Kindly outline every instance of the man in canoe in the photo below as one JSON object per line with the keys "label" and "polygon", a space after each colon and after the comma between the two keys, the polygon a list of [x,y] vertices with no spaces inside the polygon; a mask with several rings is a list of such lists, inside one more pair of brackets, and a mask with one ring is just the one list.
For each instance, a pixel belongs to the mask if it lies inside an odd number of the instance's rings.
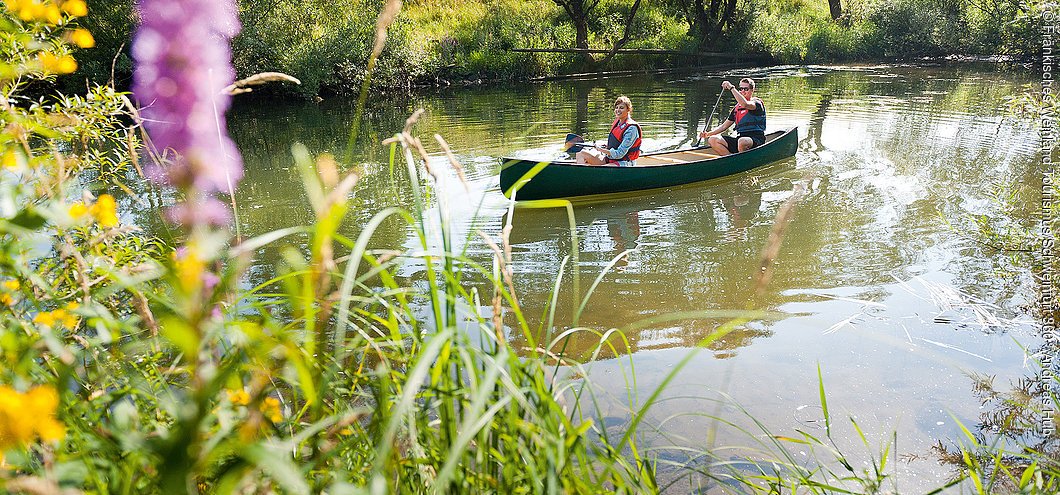
{"label": "man in canoe", "polygon": [[611,127],[606,147],[600,146],[584,149],[576,154],[577,163],[594,165],[633,166],[640,153],[641,139],[641,129],[638,123],[631,117],[632,107],[631,100],[625,96],[619,96],[615,102],[614,112],[616,118]]}
{"label": "man in canoe", "polygon": [[[724,122],[713,130],[700,132],[700,139],[706,138],[708,143],[717,155],[724,156],[732,153],[743,152],[765,143],[766,113],[762,100],[754,96],[755,84],[751,78],[744,78],[739,81],[739,87],[734,86],[728,81],[722,81],[722,88],[732,92],[736,100],[737,104]],[[729,129],[734,123],[738,137],[716,135]]]}

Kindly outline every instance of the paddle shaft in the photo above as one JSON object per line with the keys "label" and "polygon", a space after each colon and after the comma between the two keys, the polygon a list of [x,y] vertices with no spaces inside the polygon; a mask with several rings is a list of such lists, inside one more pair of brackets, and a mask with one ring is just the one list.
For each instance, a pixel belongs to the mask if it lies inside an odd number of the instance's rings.
{"label": "paddle shaft", "polygon": [[[710,126],[712,122],[718,106],[722,98],[726,91],[727,90],[723,88],[720,92],[713,109],[708,119],[705,123],[704,132],[706,132]],[[694,147],[700,147],[700,142],[699,133],[697,133],[696,141],[695,142]]]}

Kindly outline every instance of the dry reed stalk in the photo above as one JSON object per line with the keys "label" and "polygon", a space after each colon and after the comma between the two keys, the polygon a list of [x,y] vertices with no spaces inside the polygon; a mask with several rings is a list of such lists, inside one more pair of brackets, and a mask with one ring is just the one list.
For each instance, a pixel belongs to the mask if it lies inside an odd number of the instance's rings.
{"label": "dry reed stalk", "polygon": [[433,135],[444,151],[448,159],[450,164],[457,174],[466,191],[469,192],[470,190],[462,165],[458,161],[447,143],[439,134]]}
{"label": "dry reed stalk", "polygon": [[440,174],[430,163],[430,157],[419,139],[405,133],[402,134],[408,144],[418,153],[423,161],[424,168],[434,179],[436,184],[440,182],[441,178]]}
{"label": "dry reed stalk", "polygon": [[[489,248],[494,252],[495,258],[498,262],[500,271],[505,282],[509,289],[514,304],[518,305],[518,301],[513,282],[513,273],[510,266],[510,250],[505,242],[506,250],[508,254],[506,259],[500,247],[487,236],[479,230],[479,235],[483,238]],[[505,233],[505,240],[507,237],[507,233]]]}
{"label": "dry reed stalk", "polygon": [[3,485],[4,489],[13,493],[21,493],[33,495],[67,495],[82,494],[83,492],[70,488],[62,488],[56,481],[34,476],[22,476],[8,481]]}
{"label": "dry reed stalk", "polygon": [[[502,243],[505,256],[505,261],[509,267],[511,267],[512,261],[512,253],[510,237],[513,227],[510,222],[504,226],[502,230]],[[511,277],[511,273],[509,273],[509,277]],[[514,297],[514,290],[513,292],[513,299]]]}
{"label": "dry reed stalk", "polygon": [[[323,234],[318,243],[319,251],[311,268],[311,283],[318,298],[319,308],[316,317],[317,328],[322,329],[326,327],[339,296],[337,291],[332,293],[332,275],[337,269],[338,264],[334,254],[334,231],[329,229],[319,229],[316,231]],[[347,195],[360,177],[356,172],[350,172],[340,182],[337,162],[330,154],[323,154],[316,158],[315,167],[324,197],[318,204],[313,204],[318,224],[327,220],[340,205],[345,204]],[[320,343],[322,349],[324,344]]]}
{"label": "dry reed stalk", "polygon": [[503,334],[502,303],[502,299],[499,292],[495,289],[494,295],[492,299],[492,322],[494,327],[494,331],[498,340],[498,345],[502,342],[506,340]]}
{"label": "dry reed stalk", "polygon": [[[414,124],[418,122],[419,118],[426,112],[422,108],[415,111],[407,118],[404,126],[402,132],[406,134],[411,132],[411,129]],[[386,143],[384,140],[384,144]]]}
{"label": "dry reed stalk", "polygon": [[801,182],[794,187],[794,192],[779,210],[775,218],[773,226],[761,255],[759,269],[754,275],[755,299],[759,300],[765,295],[765,290],[772,278],[774,263],[779,253],[788,223],[791,221],[797,204],[805,194],[805,186]]}
{"label": "dry reed stalk", "polygon": [[139,291],[130,291],[133,297],[132,303],[135,310],[149,330],[152,337],[157,337],[159,334],[159,327],[151,309],[150,310],[149,302],[145,296]]}
{"label": "dry reed stalk", "polygon": [[402,0],[390,0],[384,6],[377,20],[376,27],[375,38],[372,52],[369,58],[369,64],[374,66],[375,61],[381,53],[385,44],[388,28],[395,21],[397,16],[400,12],[402,5]]}
{"label": "dry reed stalk", "polygon": [[[120,96],[124,105],[132,117],[136,127],[140,129],[141,138],[144,144],[144,148],[151,159],[156,163],[161,164],[163,160],[154,150],[155,149],[149,136],[143,126],[145,119],[142,117],[137,108],[125,94]],[[141,177],[145,177],[143,172],[138,162],[138,156],[134,152],[132,155],[134,165]],[[130,138],[130,148],[132,147],[131,136]]]}
{"label": "dry reed stalk", "polygon": [[222,93],[234,96],[240,94],[251,92],[252,90],[251,86],[256,86],[272,82],[290,82],[297,85],[301,85],[300,80],[292,76],[279,72],[264,72],[236,81],[222,90]]}
{"label": "dry reed stalk", "polygon": [[438,181],[438,175],[429,162],[429,156],[419,139],[415,137],[410,133],[413,126],[426,111],[421,108],[416,111],[406,119],[405,125],[402,131],[396,135],[382,141],[382,145],[388,145],[396,142],[401,144],[406,148],[415,150],[423,160],[426,171]]}

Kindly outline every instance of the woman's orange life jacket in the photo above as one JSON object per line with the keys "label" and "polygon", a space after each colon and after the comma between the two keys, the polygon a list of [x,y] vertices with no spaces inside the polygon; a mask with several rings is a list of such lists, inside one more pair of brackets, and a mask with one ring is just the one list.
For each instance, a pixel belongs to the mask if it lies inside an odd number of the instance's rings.
{"label": "woman's orange life jacket", "polygon": [[609,136],[607,145],[609,149],[617,149],[622,142],[624,133],[629,126],[637,126],[638,137],[624,156],[617,159],[609,158],[609,161],[634,161],[639,157],[642,140],[642,129],[636,121],[631,118],[627,118],[625,122],[622,122],[617,119],[613,122]]}

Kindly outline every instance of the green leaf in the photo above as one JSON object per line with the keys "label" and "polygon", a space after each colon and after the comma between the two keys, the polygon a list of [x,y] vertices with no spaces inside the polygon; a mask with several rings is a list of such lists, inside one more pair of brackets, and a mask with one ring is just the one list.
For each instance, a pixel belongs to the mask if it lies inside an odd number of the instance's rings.
{"label": "green leaf", "polygon": [[301,472],[290,457],[259,444],[255,444],[243,449],[243,457],[260,469],[268,476],[274,480],[289,493],[300,494],[310,494],[310,488]]}
{"label": "green leaf", "polygon": [[10,223],[29,230],[36,230],[44,226],[47,221],[45,217],[41,215],[32,208],[27,208],[22,210],[11,219]]}
{"label": "green leaf", "polygon": [[820,363],[819,362],[817,367],[819,383],[819,393],[820,401],[826,426],[826,435],[830,437],[831,433],[830,428],[830,417],[827,404],[826,395]]}
{"label": "green leaf", "polygon": [[1027,487],[1037,469],[1037,461],[1034,461],[1025,469],[1020,479],[1018,487],[1021,489]]}
{"label": "green leaf", "polygon": [[196,331],[183,320],[173,317],[169,317],[162,320],[160,327],[162,335],[179,349],[186,356],[193,359],[197,354],[200,343],[200,338]]}

